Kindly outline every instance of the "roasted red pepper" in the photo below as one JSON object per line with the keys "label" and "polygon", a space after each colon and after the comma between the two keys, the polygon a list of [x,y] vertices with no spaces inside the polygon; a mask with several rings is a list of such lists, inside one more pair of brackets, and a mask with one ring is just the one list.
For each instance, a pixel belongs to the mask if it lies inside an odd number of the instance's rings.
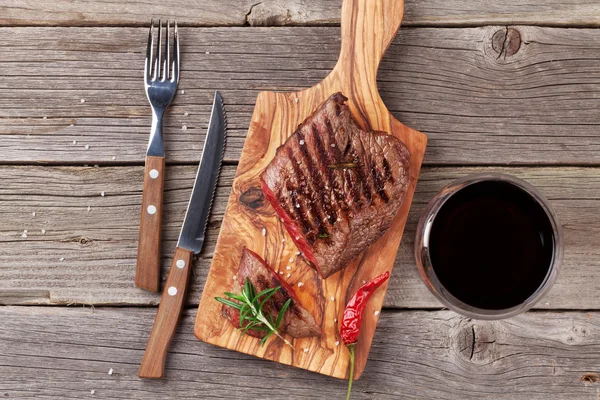
{"label": "roasted red pepper", "polygon": [[389,279],[389,272],[386,272],[363,285],[362,285],[348,303],[344,311],[342,323],[341,322],[340,334],[344,342],[349,349],[350,353],[350,373],[346,400],[350,398],[351,389],[353,380],[354,368],[354,347],[359,335],[362,322],[363,313],[368,301],[376,290],[385,282]]}

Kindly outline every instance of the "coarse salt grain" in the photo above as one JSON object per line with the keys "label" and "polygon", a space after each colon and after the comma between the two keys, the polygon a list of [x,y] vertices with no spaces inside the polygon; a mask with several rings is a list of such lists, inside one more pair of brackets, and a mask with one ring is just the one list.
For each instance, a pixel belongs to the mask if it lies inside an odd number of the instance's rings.
{"label": "coarse salt grain", "polygon": [[72,141],[73,144],[77,144],[77,141],[75,140]]}
{"label": "coarse salt grain", "polygon": [[81,103],[85,103],[85,99],[82,98],[80,101]]}
{"label": "coarse salt grain", "polygon": [[290,263],[293,263],[294,262],[294,258],[292,256],[289,260]]}
{"label": "coarse salt grain", "polygon": [[181,94],[184,94],[186,92],[183,90],[181,90]]}
{"label": "coarse salt grain", "polygon": [[103,191],[102,190],[100,194],[103,198],[105,196],[105,192]]}
{"label": "coarse salt grain", "polygon": [[298,287],[302,287],[304,285],[303,282],[298,282]]}
{"label": "coarse salt grain", "polygon": [[24,230],[24,233],[28,233],[28,230]]}
{"label": "coarse salt grain", "polygon": [[295,240],[299,240],[300,238],[301,237],[297,235],[296,237],[295,235]]}
{"label": "coarse salt grain", "polygon": [[187,130],[187,126],[185,125],[183,125],[182,128],[182,130]]}
{"label": "coarse salt grain", "polygon": [[308,348],[304,348],[303,352],[304,351],[306,353],[310,350]]}
{"label": "coarse salt grain", "polygon": [[279,274],[282,275],[284,274],[283,271],[279,271]]}
{"label": "coarse salt grain", "polygon": [[95,394],[95,390],[92,389],[90,392],[93,396]]}
{"label": "coarse salt grain", "polygon": [[235,275],[232,277],[233,281],[236,281],[237,280],[237,276]]}
{"label": "coarse salt grain", "polygon": [[337,318],[334,318],[333,322],[334,320],[334,323],[337,323],[338,319],[337,321]]}
{"label": "coarse salt grain", "polygon": [[97,168],[99,167],[99,164],[94,164],[94,167]]}
{"label": "coarse salt grain", "polygon": [[88,206],[87,209],[88,212],[91,211],[91,206]]}
{"label": "coarse salt grain", "polygon": [[335,297],[333,296],[331,296],[330,300],[333,301],[335,301]]}
{"label": "coarse salt grain", "polygon": [[379,309],[378,311],[377,309],[374,313],[375,316],[378,316],[380,313]]}
{"label": "coarse salt grain", "polygon": [[266,228],[263,228],[262,231],[262,236],[266,236]]}
{"label": "coarse salt grain", "polygon": [[113,375],[113,370],[111,367],[108,372],[108,375]]}
{"label": "coarse salt grain", "polygon": [[211,53],[208,51],[206,51],[205,54],[208,55]]}
{"label": "coarse salt grain", "polygon": [[301,253],[302,252],[298,251],[297,250],[296,255],[300,255]]}
{"label": "coarse salt grain", "polygon": [[366,284],[368,282],[366,280],[362,280],[362,284]]}
{"label": "coarse salt grain", "polygon": [[36,216],[36,212],[32,212],[32,216],[35,217]]}
{"label": "coarse salt grain", "polygon": [[285,243],[286,241],[284,237],[282,240],[282,243]]}
{"label": "coarse salt grain", "polygon": [[46,120],[47,120],[47,116],[43,116],[43,119]]}
{"label": "coarse salt grain", "polygon": [[45,229],[41,229],[41,233],[44,234],[46,233],[46,230]]}
{"label": "coarse salt grain", "polygon": [[291,275],[289,272],[286,276],[287,278],[291,277]]}
{"label": "coarse salt grain", "polygon": [[60,261],[64,261],[65,259],[66,258],[62,257],[58,260]]}
{"label": "coarse salt grain", "polygon": [[296,104],[297,103],[299,102],[299,98],[297,96],[295,99]]}
{"label": "coarse salt grain", "polygon": [[296,203],[296,208],[300,208],[300,204],[298,203]]}
{"label": "coarse salt grain", "polygon": [[337,340],[334,344],[336,345],[334,346],[339,346],[340,342],[338,341]]}
{"label": "coarse salt grain", "polygon": [[21,236],[24,238],[27,238],[27,233],[24,232]]}
{"label": "coarse salt grain", "polygon": [[113,155],[112,160],[116,160],[116,156],[114,156]]}
{"label": "coarse salt grain", "polygon": [[335,148],[336,146],[333,142],[331,145],[332,148]]}
{"label": "coarse salt grain", "polygon": [[299,143],[300,145],[304,145],[305,143],[305,141],[304,140],[300,140]]}
{"label": "coarse salt grain", "polygon": [[286,270],[291,270],[291,266],[287,265],[289,266],[286,266]]}
{"label": "coarse salt grain", "polygon": [[189,114],[188,112],[185,112],[184,115],[185,116],[187,117]]}

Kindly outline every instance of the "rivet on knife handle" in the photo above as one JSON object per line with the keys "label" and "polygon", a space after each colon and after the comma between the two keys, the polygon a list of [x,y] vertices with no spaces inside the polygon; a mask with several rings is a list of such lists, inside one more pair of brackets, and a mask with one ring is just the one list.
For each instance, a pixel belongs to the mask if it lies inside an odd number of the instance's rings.
{"label": "rivet on knife handle", "polygon": [[165,363],[169,345],[175,333],[184,303],[185,299],[187,284],[189,279],[193,252],[178,247],[176,250],[162,296],[138,375],[141,378],[161,378],[164,376]]}
{"label": "rivet on knife handle", "polygon": [[147,156],[144,174],[144,179],[138,248],[136,267],[135,282],[136,286],[153,292],[158,292],[160,287],[160,247],[163,194],[164,183],[165,161],[165,157]]}

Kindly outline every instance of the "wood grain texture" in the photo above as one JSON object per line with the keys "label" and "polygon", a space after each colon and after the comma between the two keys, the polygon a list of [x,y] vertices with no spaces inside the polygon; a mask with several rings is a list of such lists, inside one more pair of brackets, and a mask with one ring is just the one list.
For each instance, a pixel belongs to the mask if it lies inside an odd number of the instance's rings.
{"label": "wood grain texture", "polygon": [[[258,96],[252,119],[217,242],[208,276],[199,305],[199,312],[195,327],[195,336],[209,343],[339,378],[347,378],[350,353],[345,346],[340,346],[339,327],[336,321],[341,318],[346,303],[362,283],[392,269],[407,218],[428,139],[425,135],[402,124],[389,112],[380,97],[377,88],[377,71],[381,60],[400,26],[404,5],[403,0],[345,0],[342,7],[341,50],[338,62],[332,71],[322,82],[304,91],[289,93],[261,92]],[[336,92],[342,92],[349,99],[347,103],[356,121],[363,129],[388,132],[403,141],[410,154],[410,181],[403,203],[389,230],[343,270],[325,279],[318,278],[315,272],[296,255],[297,249],[271,206],[260,208],[248,207],[242,197],[250,190],[260,190],[260,174],[272,160],[277,150],[295,130],[297,126],[323,102]],[[221,305],[213,299],[232,289],[232,278],[236,273],[244,246],[257,253],[275,270],[286,271],[290,263],[294,274],[285,280],[294,285],[301,281],[304,285],[298,293],[301,302],[321,326],[322,333],[320,337],[293,340],[295,351],[277,339],[262,347],[256,338],[245,336],[221,315]],[[365,366],[377,322],[372,313],[382,307],[386,284],[374,294],[367,306],[359,340],[355,347],[355,380],[360,377]],[[268,237],[262,234],[263,229],[268,233]]]}
{"label": "wood grain texture", "polygon": [[[176,18],[181,25],[206,26],[252,25],[256,26],[301,25],[323,25],[339,24],[341,0],[236,0],[205,0],[201,2],[191,2],[183,0],[174,0],[167,3],[157,0],[150,0],[143,2],[120,2],[116,0],[99,0],[92,2],[81,0],[54,0],[50,2],[41,2],[33,0],[5,0],[0,5],[0,25],[14,26],[25,25],[73,26],[100,25],[143,25],[156,16]],[[592,0],[571,0],[567,2],[555,0],[539,0],[528,3],[500,0],[492,2],[484,0],[448,0],[441,3],[437,0],[407,0],[404,25],[435,26],[464,25],[517,24],[570,26],[600,26],[599,4]]]}
{"label": "wood grain texture", "polygon": [[[430,136],[425,164],[465,164],[600,165],[600,112],[600,29],[567,29],[513,26],[520,33],[521,45],[514,55],[505,57],[492,48],[492,39],[497,32],[505,33],[505,27],[488,26],[480,28],[458,29],[402,28],[379,67],[378,84],[383,101],[398,119]],[[0,82],[0,163],[31,163],[104,164],[143,163],[147,145],[150,111],[143,89],[142,72],[147,28],[2,28],[0,32],[0,46],[11,56],[0,59],[3,76]],[[182,73],[179,92],[165,118],[165,145],[168,162],[198,164],[215,89],[221,90],[226,104],[229,130],[225,162],[239,161],[257,94],[261,90],[298,90],[317,84],[334,67],[340,50],[339,28],[333,27],[289,28],[181,28],[182,58],[187,68]]]}
{"label": "wood grain texture", "polygon": [[[158,304],[159,296],[133,287],[134,280],[143,174],[144,167],[10,167],[0,167],[2,182],[0,189],[0,304],[118,304],[141,305]],[[422,171],[384,304],[388,307],[413,308],[437,308],[441,305],[430,295],[418,276],[413,255],[413,238],[418,219],[428,201],[445,185],[455,179],[471,173],[494,171],[509,173],[526,180],[540,189],[557,212],[565,235],[565,261],[555,286],[537,307],[547,309],[598,309],[600,302],[600,283],[596,277],[600,265],[600,180],[600,168],[535,168],[427,167]],[[166,278],[195,177],[197,166],[167,166],[165,189],[162,253],[162,277]],[[220,176],[204,248],[194,266],[187,305],[195,305],[200,298],[235,175],[235,166],[225,166]],[[256,206],[262,202],[251,197],[244,197],[245,203]],[[24,229],[28,231],[26,239],[22,237]]]}
{"label": "wood grain texture", "polygon": [[[137,362],[141,357],[155,310],[135,308],[96,308],[94,313],[88,308],[0,307],[0,395],[8,398],[65,399],[207,399],[240,398],[281,400],[343,398],[346,382],[270,362],[201,343],[192,334],[195,309],[186,311],[168,359],[166,373],[169,379],[158,381],[141,380],[137,376]],[[448,311],[402,311],[382,313],[365,374],[354,384],[352,399],[360,400],[425,399],[452,400],[458,399],[473,400],[596,400],[600,385],[595,378],[600,372],[600,312],[530,312],[516,318],[497,322],[472,321]]]}
{"label": "wood grain texture", "polygon": [[146,156],[142,197],[142,204],[140,214],[140,225],[136,266],[135,282],[136,286],[156,293],[160,288],[160,248],[162,228],[162,217],[165,164],[165,157]]}
{"label": "wood grain texture", "polygon": [[157,379],[163,377],[169,346],[176,332],[185,301],[190,274],[193,252],[177,247],[175,251],[167,279],[162,294],[161,299],[140,367],[138,377],[143,378]]}

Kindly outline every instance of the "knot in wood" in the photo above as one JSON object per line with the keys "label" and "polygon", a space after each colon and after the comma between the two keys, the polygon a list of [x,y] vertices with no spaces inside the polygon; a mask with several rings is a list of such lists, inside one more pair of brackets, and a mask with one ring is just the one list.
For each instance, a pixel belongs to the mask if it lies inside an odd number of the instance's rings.
{"label": "knot in wood", "polygon": [[600,374],[598,373],[585,373],[580,379],[581,382],[585,385],[592,385],[600,382]]}
{"label": "knot in wood", "polygon": [[455,344],[460,358],[469,363],[480,365],[485,365],[493,363],[500,358],[499,349],[496,345],[496,337],[493,323],[479,322],[476,324],[472,321],[468,319],[468,323],[464,324],[458,331],[455,337]]}
{"label": "knot in wood", "polygon": [[264,202],[264,197],[261,189],[256,187],[252,187],[241,194],[239,198],[240,203],[252,209],[256,209],[261,207]]}
{"label": "knot in wood", "polygon": [[518,30],[512,28],[506,27],[508,28],[497,30],[499,31],[495,32],[492,38],[492,48],[496,53],[498,59],[503,58],[505,59],[517,53],[520,48],[521,44],[521,36]]}

